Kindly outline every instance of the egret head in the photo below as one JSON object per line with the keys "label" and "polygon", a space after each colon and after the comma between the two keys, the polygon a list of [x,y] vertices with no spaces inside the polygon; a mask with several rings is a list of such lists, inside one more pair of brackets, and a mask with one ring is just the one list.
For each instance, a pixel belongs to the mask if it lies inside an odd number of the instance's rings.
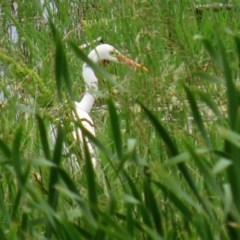
{"label": "egret head", "polygon": [[92,50],[88,56],[91,59],[95,62],[102,61],[107,60],[105,61],[119,62],[124,63],[130,66],[132,66],[136,68],[140,68],[144,70],[144,71],[148,71],[149,70],[140,64],[130,59],[123,55],[117,50],[112,46],[108,44],[100,44],[102,45],[98,45],[95,49]]}

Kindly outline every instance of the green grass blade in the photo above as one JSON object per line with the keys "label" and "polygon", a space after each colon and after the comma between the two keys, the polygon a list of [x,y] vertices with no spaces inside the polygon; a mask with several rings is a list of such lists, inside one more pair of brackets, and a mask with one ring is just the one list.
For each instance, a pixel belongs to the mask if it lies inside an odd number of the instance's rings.
{"label": "green grass blade", "polygon": [[191,158],[195,163],[195,165],[199,168],[199,172],[201,173],[203,177],[206,181],[206,187],[212,195],[215,195],[221,197],[222,191],[221,192],[221,187],[216,180],[215,176],[213,175],[212,170],[206,159],[205,160],[202,156],[201,159],[197,153],[196,153],[194,148],[192,146],[188,145],[187,144],[187,148],[192,157]]}
{"label": "green grass blade", "polygon": [[217,36],[217,40],[219,51],[222,64],[222,67],[226,83],[227,91],[228,108],[229,118],[229,122],[232,129],[233,129],[240,130],[236,128],[239,126],[238,125],[237,117],[239,101],[239,97],[233,80],[231,70],[229,65],[225,48],[220,38],[218,37]]}
{"label": "green grass blade", "polygon": [[56,144],[54,149],[53,162],[55,165],[55,167],[52,167],[50,173],[49,185],[48,190],[49,194],[48,199],[48,201],[50,205],[53,209],[56,209],[57,205],[57,193],[55,189],[55,185],[58,181],[58,167],[60,163],[62,151],[63,138],[62,133],[61,127],[58,127],[57,133]]}
{"label": "green grass blade", "polygon": [[85,170],[86,178],[87,182],[88,196],[90,204],[93,208],[93,209],[97,208],[98,202],[97,194],[97,190],[95,178],[95,174],[94,170],[93,165],[89,151],[85,138],[83,138],[83,145],[85,160],[86,161]]}
{"label": "green grass blade", "polygon": [[166,145],[168,149],[169,154],[172,156],[176,156],[178,153],[178,149],[176,145],[170,136],[164,128],[160,123],[156,117],[152,114],[152,112],[147,109],[143,104],[139,103],[141,107],[152,123],[156,130],[157,134],[162,138]]}
{"label": "green grass blade", "polygon": [[185,91],[187,95],[187,98],[191,108],[194,118],[195,121],[202,136],[205,142],[206,146],[210,149],[212,148],[212,145],[206,130],[204,126],[204,123],[202,118],[198,107],[194,96],[189,89],[185,86],[184,87]]}
{"label": "green grass blade", "polygon": [[199,216],[200,217],[196,218],[193,220],[198,232],[199,236],[202,240],[211,240],[213,239],[212,232],[210,226],[211,226],[207,220],[203,217]]}
{"label": "green grass blade", "polygon": [[22,130],[23,129],[19,128],[16,133],[15,138],[13,143],[12,156],[12,162],[17,179],[18,183],[18,185],[21,189],[22,185],[22,163],[20,156],[20,149],[22,134]]}
{"label": "green grass blade", "polygon": [[193,214],[189,208],[189,206],[188,205],[184,203],[183,199],[179,198],[174,192],[169,191],[169,189],[167,188],[162,184],[158,182],[154,181],[152,182],[161,189],[164,193],[167,198],[176,206],[186,219],[191,220],[193,216]]}
{"label": "green grass blade", "polygon": [[232,223],[236,223],[240,221],[236,221],[235,217],[233,216],[234,214],[229,213],[226,218],[226,221],[228,233],[229,239],[233,240],[238,239],[240,239],[240,233],[239,228],[237,228],[234,226],[232,226]]}
{"label": "green grass blade", "polygon": [[5,234],[1,227],[0,228],[0,239],[5,240],[10,240],[8,239],[7,238]]}
{"label": "green grass blade", "polygon": [[133,237],[134,237],[134,226],[135,228],[133,213],[133,209],[132,204],[128,203],[124,204],[126,205],[126,229],[129,234]]}
{"label": "green grass blade", "polygon": [[[79,237],[81,236],[83,239],[91,239],[93,238],[93,234],[89,231],[87,231],[89,230],[83,227],[85,226],[81,227],[77,224],[74,224],[75,229],[76,228],[80,236],[78,236]],[[64,224],[65,227],[67,227],[67,223],[66,225]],[[77,238],[72,238],[75,239]]]}
{"label": "green grass blade", "polygon": [[123,156],[122,143],[121,134],[121,130],[119,121],[117,113],[116,108],[114,105],[113,101],[109,99],[108,102],[108,108],[110,117],[111,129],[113,140],[115,144],[117,154],[119,159],[121,160]]}
{"label": "green grass blade", "polygon": [[[21,183],[19,184],[19,188],[18,188],[15,200],[13,204],[12,210],[12,214],[11,218],[14,220],[17,217],[18,213],[18,209],[20,208],[21,204],[21,198],[24,196],[26,187],[27,186],[27,182],[31,167],[30,163],[26,168],[21,177]],[[23,228],[23,232],[25,227],[26,227],[24,223],[21,227]],[[23,213],[23,218],[25,214],[26,213]]]}
{"label": "green grass blade", "polygon": [[222,113],[221,112],[221,111],[216,104],[210,97],[209,99],[209,95],[207,93],[199,92],[198,91],[198,95],[202,102],[204,102],[214,113],[218,118],[219,119],[224,119],[224,117]]}
{"label": "green grass blade", "polygon": [[152,222],[150,218],[150,215],[147,209],[142,200],[141,194],[136,187],[134,183],[127,173],[125,172],[127,171],[122,170],[123,174],[126,179],[134,197],[136,199],[139,201],[138,207],[141,215],[145,224],[150,227],[152,227]]}
{"label": "green grass blade", "polygon": [[[4,222],[8,225],[10,225],[11,221],[11,218],[8,207],[5,202],[4,195],[4,193],[1,189],[0,194],[0,210],[2,214],[5,217],[3,218],[2,218]],[[2,230],[0,226],[0,231]],[[1,236],[1,232],[0,234]]]}
{"label": "green grass blade", "polygon": [[109,161],[109,162],[113,167],[112,162],[112,155],[107,149],[101,141],[99,140],[87,130],[84,128],[81,122],[82,121],[77,121],[76,123],[75,121],[76,128],[80,128],[83,133],[84,136],[87,136],[85,137],[91,141],[89,142],[92,142],[96,147],[97,145],[97,148],[103,152]]}
{"label": "green grass blade", "polygon": [[240,41],[240,40],[238,36],[234,36],[234,40],[237,52],[238,57],[238,61],[239,63],[238,63],[240,67]]}
{"label": "green grass blade", "polygon": [[145,203],[151,214],[154,222],[156,231],[160,236],[164,236],[164,233],[162,219],[161,214],[158,207],[157,202],[152,189],[150,175],[149,177],[145,171],[144,183],[143,184],[144,191]]}
{"label": "green grass blade", "polygon": [[[28,232],[29,228],[29,218],[27,213],[23,213],[23,215],[21,221],[21,230],[24,232]],[[22,235],[21,237],[23,237]]]}
{"label": "green grass blade", "polygon": [[220,130],[220,134],[226,141],[225,146],[227,154],[227,155],[231,162],[232,163],[227,169],[228,178],[230,182],[234,200],[235,204],[240,212],[240,188],[238,183],[240,180],[239,168],[240,164],[239,162],[240,152],[240,136],[237,132],[230,129],[222,128]]}
{"label": "green grass blade", "polygon": [[6,158],[9,159],[11,158],[11,151],[9,147],[0,139],[0,147]]}
{"label": "green grass blade", "polygon": [[64,182],[67,186],[70,191],[77,195],[79,195],[79,193],[74,182],[73,183],[73,178],[72,180],[70,176],[69,178],[69,176],[64,170],[60,168],[59,170],[59,174]]}
{"label": "green grass blade", "polygon": [[218,35],[219,34],[215,34],[217,42],[217,49],[214,48],[212,44],[209,40],[203,39],[203,41],[204,45],[211,57],[215,62],[224,74],[225,82],[227,89],[227,93],[228,111],[229,123],[232,129],[236,129],[237,120],[237,116],[238,100],[238,95],[234,84],[230,67],[227,58],[227,56],[225,48],[221,40]]}
{"label": "green grass blade", "polygon": [[[163,127],[156,117],[144,106],[141,104],[140,104],[143,109],[156,129],[156,130],[159,135],[163,140],[168,147],[169,153],[170,151],[171,156],[176,156],[178,155],[178,151],[177,147],[167,132]],[[189,186],[195,195],[206,211],[210,215],[211,215],[210,211],[205,203],[205,202],[199,193],[199,192],[193,177],[190,173],[187,167],[184,162],[179,162],[177,165],[179,169],[183,175]]]}
{"label": "green grass blade", "polygon": [[238,148],[240,148],[240,134],[227,128],[220,128],[220,134],[221,136],[235,147]]}
{"label": "green grass blade", "polygon": [[[56,143],[54,150],[53,158],[53,162],[55,165],[55,167],[52,167],[50,171],[50,174],[48,188],[48,203],[51,208],[55,211],[57,207],[58,203],[59,194],[55,187],[55,186],[58,182],[58,178],[59,173],[58,172],[58,168],[60,163],[62,151],[63,141],[63,135],[62,131],[61,126],[58,126],[57,132]],[[52,228],[50,224],[49,222],[46,227],[45,237],[50,238],[53,229]]]}
{"label": "green grass blade", "polygon": [[20,148],[22,135],[22,130],[23,129],[19,128],[16,133],[15,138],[13,143],[12,156],[12,162],[14,170],[16,175],[17,183],[18,187],[16,196],[15,200],[13,204],[12,210],[11,219],[15,219],[16,218],[18,214],[18,210],[20,207],[20,202],[22,195],[24,187],[24,182],[22,170],[22,161],[20,152]]}
{"label": "green grass blade", "polygon": [[67,89],[69,94],[73,97],[73,94],[71,82],[68,67],[68,65],[65,52],[64,49],[64,47],[59,35],[55,27],[51,22],[50,24],[54,38],[55,46],[56,46],[55,61],[55,76],[57,89],[58,95],[60,100],[61,98],[61,96],[62,86],[64,82]]}
{"label": "green grass blade", "polygon": [[197,72],[193,75],[195,75],[199,77],[212,83],[215,83],[220,84],[224,83],[224,79],[221,78],[217,76],[208,74],[209,73],[201,72]]}
{"label": "green grass blade", "polygon": [[203,42],[204,46],[213,60],[219,65],[221,65],[220,58],[219,60],[219,55],[218,51],[215,50],[211,41],[205,38],[201,38],[202,42]]}
{"label": "green grass blade", "polygon": [[61,227],[66,235],[66,239],[73,239],[71,240],[77,239],[81,239],[81,236],[84,239],[92,239],[93,236],[87,232],[87,229],[82,229],[78,227],[78,226],[71,223],[66,219],[66,220],[61,221]]}
{"label": "green grass blade", "polygon": [[46,159],[51,159],[50,150],[48,141],[46,128],[45,128],[43,120],[39,115],[36,115],[36,118],[38,123],[38,127],[39,129],[41,142],[45,156]]}
{"label": "green grass blade", "polygon": [[25,192],[27,181],[30,171],[30,164],[26,167],[25,171],[23,171],[23,167],[20,150],[22,134],[22,130],[20,127],[17,131],[14,141],[13,145],[12,156],[12,162],[16,176],[17,182],[18,187],[16,197],[13,203],[11,218],[14,219],[17,217],[18,213],[18,211],[21,205],[20,202],[22,197]]}
{"label": "green grass blade", "polygon": [[57,89],[57,92],[60,100],[61,99],[62,81],[62,77],[63,61],[63,51],[61,43],[60,38],[58,35],[57,31],[54,25],[52,24],[50,24],[54,38],[56,48],[55,59],[55,77]]}
{"label": "green grass blade", "polygon": [[59,169],[59,174],[61,178],[66,185],[68,189],[71,193],[71,198],[77,202],[79,207],[84,214],[84,218],[86,218],[89,223],[93,226],[96,227],[96,220],[86,203],[86,202],[83,201],[75,184],[71,178],[63,169]]}
{"label": "green grass blade", "polygon": [[[135,199],[136,199],[140,202],[142,202],[142,200],[141,195],[136,186],[129,176],[123,168],[122,172],[128,183],[129,187],[130,188],[133,195]],[[124,186],[123,186],[124,188],[126,187]]]}

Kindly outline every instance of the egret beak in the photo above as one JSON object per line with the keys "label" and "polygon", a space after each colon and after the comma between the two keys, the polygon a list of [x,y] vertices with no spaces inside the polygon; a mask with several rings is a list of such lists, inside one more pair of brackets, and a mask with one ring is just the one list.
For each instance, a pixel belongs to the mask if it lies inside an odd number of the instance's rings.
{"label": "egret beak", "polygon": [[114,52],[115,57],[119,60],[117,61],[124,63],[128,65],[136,68],[137,69],[141,69],[145,71],[146,72],[150,71],[147,68],[131,59],[125,56],[118,52]]}

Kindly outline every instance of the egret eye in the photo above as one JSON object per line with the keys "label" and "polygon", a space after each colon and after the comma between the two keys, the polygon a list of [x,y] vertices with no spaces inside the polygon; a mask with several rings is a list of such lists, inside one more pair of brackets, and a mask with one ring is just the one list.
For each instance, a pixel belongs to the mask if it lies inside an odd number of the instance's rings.
{"label": "egret eye", "polygon": [[111,53],[109,54],[114,56],[115,55],[115,51],[113,50],[112,50],[108,53]]}

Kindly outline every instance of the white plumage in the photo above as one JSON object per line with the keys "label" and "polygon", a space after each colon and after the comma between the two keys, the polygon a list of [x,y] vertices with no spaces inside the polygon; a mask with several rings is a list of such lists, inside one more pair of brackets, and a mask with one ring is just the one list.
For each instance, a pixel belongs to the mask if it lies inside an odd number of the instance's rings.
{"label": "white plumage", "polygon": [[[86,86],[86,90],[80,102],[75,102],[75,115],[76,119],[81,121],[82,125],[87,131],[93,135],[95,135],[95,130],[93,122],[89,114],[93,106],[95,99],[96,94],[98,90],[98,80],[92,68],[86,63],[83,63],[82,74]],[[128,65],[132,66],[136,68],[141,68],[146,71],[149,71],[145,67],[128,58],[123,55],[112,46],[108,44],[100,44],[89,53],[88,57],[92,62],[97,63],[100,61],[104,60],[116,62],[122,62]],[[96,153],[93,146],[89,140],[85,137],[80,128],[72,134],[77,141],[79,139],[81,143],[81,149],[83,144],[84,140],[87,144],[88,149],[91,156],[92,163],[95,168],[98,162],[97,158]],[[77,163],[73,165],[78,165]]]}

